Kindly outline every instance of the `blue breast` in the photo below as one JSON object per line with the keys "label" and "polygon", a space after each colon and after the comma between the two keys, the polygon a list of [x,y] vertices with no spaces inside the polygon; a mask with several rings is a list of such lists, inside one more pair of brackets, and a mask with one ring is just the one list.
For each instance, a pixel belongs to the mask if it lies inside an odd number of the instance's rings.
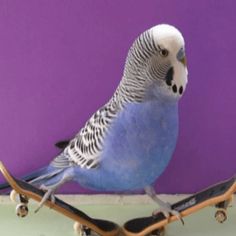
{"label": "blue breast", "polygon": [[167,166],[172,156],[176,144],[178,129],[178,108],[176,102],[165,102],[154,100],[146,102],[127,105],[124,110],[120,112],[117,118],[112,124],[108,134],[107,134],[99,168],[92,170],[78,170],[78,180],[81,185],[94,189],[106,191],[123,191],[141,189],[148,185],[152,184],[161,174]]}

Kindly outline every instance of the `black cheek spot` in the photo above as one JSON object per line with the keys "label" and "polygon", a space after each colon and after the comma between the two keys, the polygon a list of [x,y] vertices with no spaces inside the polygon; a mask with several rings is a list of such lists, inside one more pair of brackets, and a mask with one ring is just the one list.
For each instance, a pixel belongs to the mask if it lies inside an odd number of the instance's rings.
{"label": "black cheek spot", "polygon": [[166,80],[166,84],[169,86],[173,85],[172,84],[172,81],[168,80]]}
{"label": "black cheek spot", "polygon": [[167,85],[170,86],[172,85],[173,76],[174,72],[173,67],[171,67],[168,71],[165,78],[166,82]]}
{"label": "black cheek spot", "polygon": [[172,87],[173,92],[176,93],[177,91],[177,86],[174,84]]}
{"label": "black cheek spot", "polygon": [[183,92],[183,86],[180,86],[179,91],[180,96]]}

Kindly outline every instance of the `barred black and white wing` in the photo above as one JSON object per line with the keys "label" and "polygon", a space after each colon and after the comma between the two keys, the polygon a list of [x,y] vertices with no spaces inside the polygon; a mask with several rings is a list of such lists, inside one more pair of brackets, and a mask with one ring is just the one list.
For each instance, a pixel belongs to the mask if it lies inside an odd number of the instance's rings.
{"label": "barred black and white wing", "polygon": [[65,148],[64,152],[55,158],[51,164],[56,167],[65,168],[70,166],[77,165],[83,168],[88,168],[88,169],[97,167],[99,163],[99,158],[101,153],[103,149],[105,136],[109,129],[110,125],[120,109],[115,105],[114,100],[104,106],[95,113],[93,115],[86,123],[85,125],[75,137],[75,138],[70,141],[69,145]]}

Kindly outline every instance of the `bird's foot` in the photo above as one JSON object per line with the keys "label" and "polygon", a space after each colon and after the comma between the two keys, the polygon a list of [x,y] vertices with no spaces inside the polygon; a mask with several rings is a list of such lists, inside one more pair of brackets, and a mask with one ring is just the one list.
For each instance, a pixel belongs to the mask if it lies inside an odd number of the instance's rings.
{"label": "bird's foot", "polygon": [[45,186],[41,186],[40,189],[46,191],[37,208],[35,211],[36,214],[41,208],[42,208],[46,201],[50,199],[52,203],[55,203],[55,198],[54,194],[56,189],[52,188],[48,188]]}
{"label": "bird's foot", "polygon": [[158,209],[153,211],[152,216],[153,214],[153,217],[157,216],[160,213],[162,213],[168,220],[170,216],[176,216],[177,219],[180,220],[183,225],[184,225],[184,221],[180,213],[180,212],[177,211],[172,209],[171,204],[167,202],[163,202]]}
{"label": "bird's foot", "polygon": [[153,214],[154,217],[158,215],[159,213],[163,213],[163,214],[168,220],[170,217],[171,216],[176,216],[176,218],[182,222],[183,225],[184,223],[184,222],[180,213],[179,211],[173,210],[171,204],[160,199],[156,194],[155,189],[151,186],[146,186],[144,189],[145,191],[152,200],[159,205],[160,208],[154,211]]}

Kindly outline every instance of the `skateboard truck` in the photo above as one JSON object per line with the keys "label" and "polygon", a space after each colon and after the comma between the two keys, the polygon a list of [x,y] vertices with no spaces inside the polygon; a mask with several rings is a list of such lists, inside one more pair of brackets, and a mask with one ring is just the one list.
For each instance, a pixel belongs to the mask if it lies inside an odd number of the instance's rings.
{"label": "skateboard truck", "polygon": [[10,194],[10,198],[12,202],[17,203],[18,203],[16,207],[16,212],[17,216],[22,218],[27,216],[29,211],[28,206],[28,199],[25,195],[19,194],[14,190],[12,190]]}
{"label": "skateboard truck", "polygon": [[91,229],[83,225],[78,222],[75,222],[74,225],[74,231],[78,233],[79,236],[87,236],[91,235],[92,231],[91,233]]}
{"label": "skateboard truck", "polygon": [[218,208],[218,209],[215,214],[215,219],[220,223],[222,223],[226,221],[227,219],[227,209],[231,203],[233,199],[232,195],[228,200],[223,201],[216,204],[215,207]]}

